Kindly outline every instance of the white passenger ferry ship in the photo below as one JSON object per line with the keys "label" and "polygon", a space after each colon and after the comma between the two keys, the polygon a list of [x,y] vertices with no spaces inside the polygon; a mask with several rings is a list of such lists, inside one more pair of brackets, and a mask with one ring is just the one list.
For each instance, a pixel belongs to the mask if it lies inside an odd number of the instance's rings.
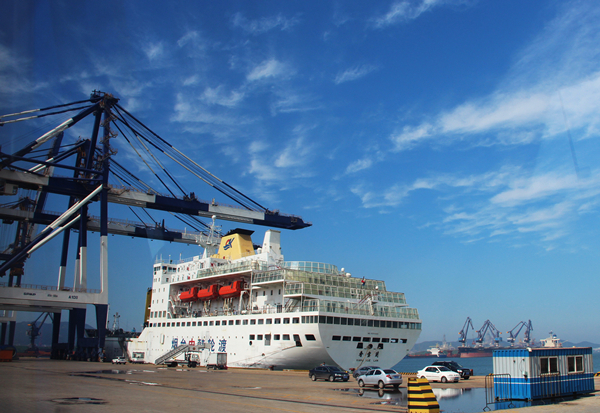
{"label": "white passenger ferry ship", "polygon": [[227,353],[227,366],[232,367],[285,369],[308,369],[322,363],[335,364],[345,369],[355,368],[363,364],[375,364],[390,368],[400,361],[414,345],[421,332],[421,321],[416,309],[408,307],[403,293],[387,291],[384,281],[354,277],[330,264],[302,261],[284,261],[280,244],[280,231],[266,230],[262,247],[255,248],[251,239],[252,231],[237,229],[222,237],[218,252],[213,254],[207,247],[203,255],[177,263],[157,262],[154,266],[153,283],[145,327],[139,337],[131,340],[127,345],[129,356],[139,361],[154,363],[171,350],[182,345],[205,346],[209,352]]}

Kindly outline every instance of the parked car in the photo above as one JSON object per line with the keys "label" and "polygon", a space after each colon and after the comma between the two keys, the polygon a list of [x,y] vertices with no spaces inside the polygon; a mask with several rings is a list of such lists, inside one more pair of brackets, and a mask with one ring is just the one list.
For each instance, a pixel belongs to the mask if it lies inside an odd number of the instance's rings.
{"label": "parked car", "polygon": [[473,370],[464,367],[455,361],[437,361],[431,364],[437,366],[444,366],[455,372],[459,373],[462,379],[467,380],[473,375]]}
{"label": "parked car", "polygon": [[123,356],[119,356],[119,357],[112,359],[112,364],[126,364],[127,362],[126,358]]}
{"label": "parked car", "polygon": [[332,382],[336,380],[340,380],[345,382],[349,380],[349,374],[347,371],[343,370],[336,366],[322,365],[309,370],[309,376],[313,382],[319,379],[328,380]]}
{"label": "parked car", "polygon": [[460,375],[457,373],[444,366],[426,366],[425,368],[417,372],[417,378],[424,378],[430,381],[439,381],[443,383],[450,382],[458,382],[460,379]]}
{"label": "parked car", "polygon": [[369,371],[373,369],[381,369],[381,367],[377,366],[362,366],[354,371],[353,373],[353,377],[356,378],[357,378],[361,375],[365,374]]}
{"label": "parked car", "polygon": [[362,375],[357,378],[359,387],[363,387],[366,385],[372,385],[381,389],[387,386],[393,386],[396,391],[402,383],[402,375],[394,370],[392,369],[387,369],[375,368]]}

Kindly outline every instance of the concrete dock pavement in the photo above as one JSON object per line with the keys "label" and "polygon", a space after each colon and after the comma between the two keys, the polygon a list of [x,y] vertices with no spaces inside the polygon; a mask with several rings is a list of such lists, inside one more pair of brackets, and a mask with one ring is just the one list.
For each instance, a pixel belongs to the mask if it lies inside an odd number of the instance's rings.
{"label": "concrete dock pavement", "polygon": [[[332,412],[373,411],[406,412],[406,380],[399,393],[387,388],[385,392],[404,399],[400,404],[389,404],[383,399],[377,398],[377,390],[365,390],[361,393],[354,379],[347,382],[311,382],[306,371],[276,371],[247,369],[209,370],[202,368],[169,368],[161,366],[136,364],[118,365],[99,363],[37,359],[22,359],[12,362],[0,363],[0,404],[2,413],[24,412],[83,412],[87,413],[141,410],[145,412],[185,411],[256,412]],[[534,413],[550,412],[579,413],[600,412],[600,395],[594,395],[558,404],[509,410],[503,410],[507,412]],[[457,383],[432,383],[432,388],[483,388],[485,383],[484,377],[476,377]],[[596,389],[600,383],[596,378]]]}

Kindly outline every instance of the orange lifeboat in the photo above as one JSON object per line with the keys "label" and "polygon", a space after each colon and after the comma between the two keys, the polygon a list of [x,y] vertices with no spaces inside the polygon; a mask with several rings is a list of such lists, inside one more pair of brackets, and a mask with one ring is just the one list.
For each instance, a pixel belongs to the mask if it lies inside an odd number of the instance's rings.
{"label": "orange lifeboat", "polygon": [[197,294],[197,298],[200,300],[208,300],[216,298],[219,294],[218,289],[218,285],[214,284],[207,288],[198,290]]}
{"label": "orange lifeboat", "polygon": [[227,298],[239,296],[241,292],[243,289],[243,281],[239,280],[238,281],[234,281],[232,285],[221,287],[219,291],[219,296],[223,298]]}
{"label": "orange lifeboat", "polygon": [[198,287],[193,287],[189,290],[188,291],[184,291],[180,294],[179,295],[179,299],[184,303],[188,303],[191,301],[195,301],[198,299],[195,294],[198,294]]}

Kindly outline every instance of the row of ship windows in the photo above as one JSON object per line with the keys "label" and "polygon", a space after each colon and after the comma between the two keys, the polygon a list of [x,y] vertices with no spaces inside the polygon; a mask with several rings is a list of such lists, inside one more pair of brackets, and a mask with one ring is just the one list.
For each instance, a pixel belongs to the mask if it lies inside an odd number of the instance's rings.
{"label": "row of ship windows", "polygon": [[[415,323],[385,320],[363,319],[358,319],[343,317],[321,316],[301,316],[302,323],[313,323],[356,326],[383,328],[390,328],[417,329],[421,329],[421,323]],[[198,325],[210,326],[217,325],[244,325],[281,324],[282,318],[268,318],[266,319],[223,320],[222,323],[219,321],[199,321]],[[161,312],[151,312],[151,318],[158,318],[166,316],[166,311]],[[293,324],[300,323],[300,317],[291,318]],[[290,318],[283,318],[283,324],[290,324]],[[188,326],[196,326],[196,322],[192,320],[191,325],[188,320],[187,325]],[[172,322],[171,325],[175,326],[180,326],[179,322]],[[181,326],[185,326],[185,322],[181,322]],[[155,323],[157,327],[162,323]],[[161,324],[165,327],[165,322]]]}
{"label": "row of ship windows", "polygon": [[283,318],[279,318],[231,320],[181,321],[174,322],[150,323],[152,327],[166,327],[205,326],[246,325],[281,324],[282,320],[284,324],[290,324],[290,319],[293,324],[305,323],[303,324],[314,323],[327,324],[350,325],[366,327],[390,328],[395,329],[399,328],[406,329],[421,329],[421,323],[413,323],[383,320],[361,319],[357,319],[342,317],[318,316],[301,316],[303,317]]}

